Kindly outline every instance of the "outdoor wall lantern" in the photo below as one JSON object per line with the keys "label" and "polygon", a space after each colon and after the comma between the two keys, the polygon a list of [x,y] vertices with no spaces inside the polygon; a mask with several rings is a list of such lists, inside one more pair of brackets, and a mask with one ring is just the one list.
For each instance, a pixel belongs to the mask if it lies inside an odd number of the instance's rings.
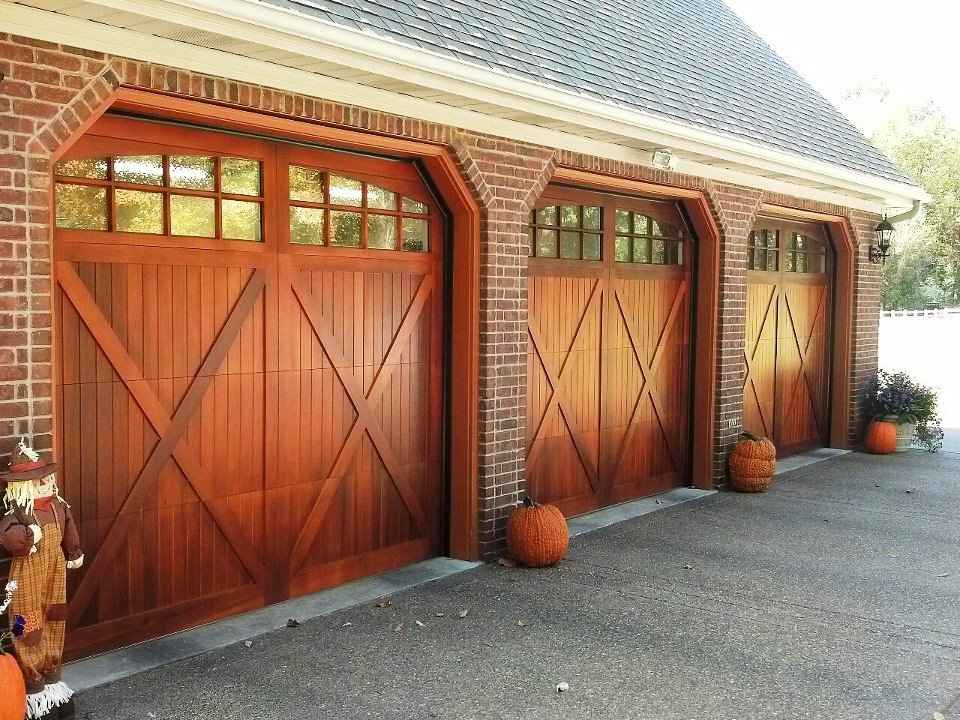
{"label": "outdoor wall lantern", "polygon": [[891,240],[894,229],[892,224],[888,221],[885,214],[883,219],[878,225],[875,230],[877,240],[877,244],[871,247],[869,256],[871,261],[876,264],[883,263],[888,255],[891,244]]}

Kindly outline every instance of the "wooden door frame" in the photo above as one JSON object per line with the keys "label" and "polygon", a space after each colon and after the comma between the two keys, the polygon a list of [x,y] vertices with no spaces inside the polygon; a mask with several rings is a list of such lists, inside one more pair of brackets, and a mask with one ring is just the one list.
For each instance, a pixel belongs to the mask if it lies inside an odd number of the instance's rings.
{"label": "wooden door frame", "polygon": [[[121,110],[153,118],[179,121],[213,129],[232,130],[269,137],[420,161],[450,212],[451,242],[448,265],[451,284],[450,307],[458,309],[458,321],[450,324],[451,359],[448,378],[450,417],[457,421],[449,423],[449,462],[446,470],[449,493],[450,524],[448,536],[448,555],[457,559],[476,560],[479,553],[478,480],[478,426],[479,328],[480,210],[456,165],[442,145],[329,126],[297,118],[236,108],[220,103],[190,99],[168,93],[120,86],[49,158],[49,187],[52,199],[54,186],[53,167],[70,148],[107,110]],[[53,243],[54,226],[51,222],[49,240]],[[58,447],[58,438],[54,436],[54,447]]]}
{"label": "wooden door frame", "polygon": [[850,398],[851,394],[851,362],[853,317],[855,245],[852,232],[847,219],[843,216],[833,215],[768,203],[763,203],[758,214],[788,220],[820,223],[825,227],[834,252],[834,269],[832,279],[832,329],[830,341],[830,401],[829,446],[834,448],[849,449]]}
{"label": "wooden door frame", "polygon": [[604,192],[615,192],[650,198],[681,202],[696,236],[696,271],[692,281],[695,299],[693,315],[694,327],[692,341],[694,357],[698,358],[694,368],[691,407],[691,444],[690,479],[693,486],[703,489],[712,489],[714,485],[715,416],[718,300],[720,282],[719,263],[721,235],[704,193],[696,190],[657,184],[597,173],[562,166],[557,168],[550,181],[575,185]]}

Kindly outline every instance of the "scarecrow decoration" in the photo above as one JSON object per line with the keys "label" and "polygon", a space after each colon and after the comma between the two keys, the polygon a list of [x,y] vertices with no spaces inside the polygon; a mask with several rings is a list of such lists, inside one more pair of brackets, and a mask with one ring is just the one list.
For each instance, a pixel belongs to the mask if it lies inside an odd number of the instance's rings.
{"label": "scarecrow decoration", "polygon": [[22,440],[11,458],[9,470],[0,475],[0,482],[6,514],[0,519],[0,542],[13,556],[9,579],[18,587],[9,608],[11,627],[21,625],[13,640],[14,650],[26,685],[27,699],[26,719],[31,720],[70,720],[74,718],[73,693],[61,679],[61,667],[67,614],[66,593],[66,570],[81,567],[83,560],[77,529],[68,504],[59,495],[55,477],[56,463],[47,463]]}

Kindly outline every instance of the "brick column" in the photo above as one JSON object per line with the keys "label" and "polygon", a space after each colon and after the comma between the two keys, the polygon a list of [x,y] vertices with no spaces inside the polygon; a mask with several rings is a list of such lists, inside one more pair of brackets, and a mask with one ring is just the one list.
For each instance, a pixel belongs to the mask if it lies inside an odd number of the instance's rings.
{"label": "brick column", "polygon": [[866,422],[865,401],[870,381],[875,377],[878,369],[878,334],[881,307],[882,265],[872,263],[869,258],[869,249],[875,242],[875,230],[881,216],[864,213],[851,213],[849,217],[855,245],[854,252],[854,304],[853,308],[850,404],[850,446],[855,448],[862,446]]}
{"label": "brick column", "polygon": [[529,210],[549,181],[555,166],[554,155],[550,150],[485,136],[461,135],[453,142],[452,149],[481,206],[480,271],[480,338],[478,471],[480,556],[486,559],[496,556],[504,547],[506,517],[522,498],[524,488],[527,339],[527,290],[526,273],[529,244],[527,227]]}
{"label": "brick column", "polygon": [[763,200],[763,192],[738,186],[708,183],[706,192],[721,231],[720,266],[720,295],[718,301],[717,357],[714,464],[714,480],[721,485],[727,476],[727,459],[742,430],[744,366],[744,351],[746,332],[747,239],[752,229]]}

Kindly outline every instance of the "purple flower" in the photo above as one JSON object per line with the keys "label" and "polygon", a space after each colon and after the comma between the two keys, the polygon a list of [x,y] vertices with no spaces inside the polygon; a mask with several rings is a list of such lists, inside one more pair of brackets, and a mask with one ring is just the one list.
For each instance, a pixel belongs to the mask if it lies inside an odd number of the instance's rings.
{"label": "purple flower", "polygon": [[16,637],[21,637],[24,633],[25,625],[25,621],[24,616],[16,615],[14,624],[11,630],[12,634]]}

